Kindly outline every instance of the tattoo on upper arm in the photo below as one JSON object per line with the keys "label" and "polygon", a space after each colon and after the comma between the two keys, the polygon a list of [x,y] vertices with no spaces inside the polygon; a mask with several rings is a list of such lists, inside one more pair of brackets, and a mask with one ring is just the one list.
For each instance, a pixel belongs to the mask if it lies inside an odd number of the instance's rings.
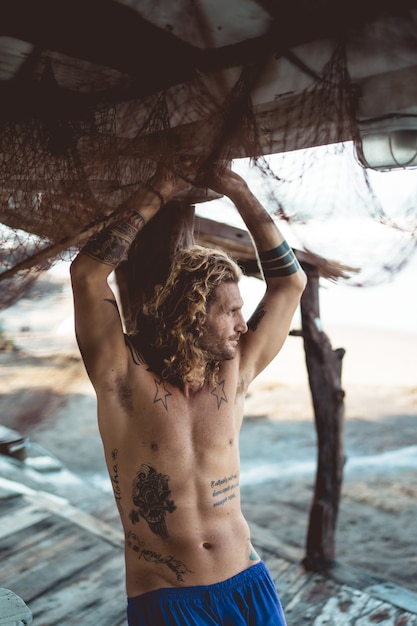
{"label": "tattoo on upper arm", "polygon": [[265,315],[266,311],[263,304],[261,303],[260,303],[252,315],[248,322],[248,329],[254,332],[256,331],[262,319]]}
{"label": "tattoo on upper arm", "polygon": [[216,397],[217,403],[217,408],[220,409],[221,403],[223,400],[226,404],[228,402],[224,387],[225,385],[225,380],[224,380],[219,383],[216,383],[216,386],[212,389],[211,394]]}
{"label": "tattoo on upper arm", "polygon": [[118,454],[118,449],[114,448],[111,453],[112,461],[112,473],[110,477],[113,489],[116,504],[120,513],[123,514],[123,509],[121,503],[122,497],[120,484],[119,479],[117,458]]}
{"label": "tattoo on upper arm", "polygon": [[138,555],[138,559],[142,558],[146,561],[158,565],[165,565],[174,573],[178,582],[185,582],[184,577],[185,575],[194,573],[182,562],[170,555],[165,556],[151,550],[145,548],[145,542],[140,539],[137,534],[132,531],[128,531],[126,538],[127,546],[131,549]]}
{"label": "tattoo on upper arm", "polygon": [[164,539],[169,537],[166,525],[166,513],[172,513],[177,509],[174,501],[169,499],[170,493],[168,476],[157,472],[155,468],[148,464],[143,464],[136,476],[133,482],[133,486],[132,497],[133,503],[137,508],[132,510],[129,516],[132,523],[139,523],[141,517],[146,521],[151,531]]}
{"label": "tattoo on upper arm", "polygon": [[143,357],[141,353],[132,343],[128,336],[125,335],[125,343],[128,348],[130,352],[130,354],[134,364],[139,366],[144,364],[145,362]]}
{"label": "tattoo on upper arm", "polygon": [[156,389],[153,403],[155,404],[160,401],[163,405],[166,410],[168,410],[167,403],[167,398],[173,394],[165,387],[162,377],[160,380],[154,379]]}
{"label": "tattoo on upper arm", "polygon": [[114,306],[115,310],[116,309],[118,313],[119,311],[116,300],[115,299],[105,298],[104,301],[109,303]]}
{"label": "tattoo on upper arm", "polygon": [[214,499],[213,506],[214,507],[224,506],[223,505],[237,497],[236,491],[239,487],[239,482],[237,474],[231,474],[215,481],[211,481],[210,486],[212,490],[212,498]]}

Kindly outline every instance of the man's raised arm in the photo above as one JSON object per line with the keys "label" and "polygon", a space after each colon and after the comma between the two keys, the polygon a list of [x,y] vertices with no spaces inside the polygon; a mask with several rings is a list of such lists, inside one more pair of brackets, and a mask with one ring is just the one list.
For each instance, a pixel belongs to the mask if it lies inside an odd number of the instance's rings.
{"label": "man's raised arm", "polygon": [[115,297],[107,282],[109,275],[125,257],[130,246],[138,233],[145,225],[174,194],[188,184],[169,175],[157,172],[147,185],[136,194],[123,208],[124,219],[105,229],[92,238],[80,252],[71,265],[71,274],[74,302],[76,336],[86,369],[94,386],[108,384],[116,377],[125,373],[127,366],[127,357],[122,324]]}
{"label": "man's raised arm", "polygon": [[248,323],[249,332],[241,337],[241,351],[242,355],[241,370],[247,384],[268,365],[280,350],[288,334],[292,319],[306,284],[306,276],[294,254],[272,218],[251,191],[244,180],[237,173],[227,169],[212,182],[213,189],[228,196],[232,200],[244,221],[253,240],[266,283],[266,292]]}

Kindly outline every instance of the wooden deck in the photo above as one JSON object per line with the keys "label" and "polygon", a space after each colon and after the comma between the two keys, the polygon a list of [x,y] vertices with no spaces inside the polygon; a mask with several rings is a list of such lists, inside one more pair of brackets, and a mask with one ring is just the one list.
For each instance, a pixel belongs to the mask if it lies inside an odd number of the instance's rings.
{"label": "wooden deck", "polygon": [[[93,508],[95,515],[73,506],[65,499],[0,477],[0,586],[11,590],[24,600],[32,612],[34,626],[78,625],[83,626],[117,626],[125,624],[124,567],[122,549],[122,535],[116,512],[105,520],[100,512],[109,509],[109,496],[99,491]],[[389,583],[377,580],[364,573],[337,566],[329,577],[305,572],[296,556],[278,542],[267,530],[252,525],[253,542],[269,567],[279,592],[289,626],[375,626],[417,626],[417,595]]]}

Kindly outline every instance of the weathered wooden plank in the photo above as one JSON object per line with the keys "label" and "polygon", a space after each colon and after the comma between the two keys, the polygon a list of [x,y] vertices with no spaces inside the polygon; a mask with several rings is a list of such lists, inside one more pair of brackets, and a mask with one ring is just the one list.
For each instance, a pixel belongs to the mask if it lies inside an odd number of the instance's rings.
{"label": "weathered wooden plank", "polygon": [[17,509],[8,515],[2,516],[0,528],[0,539],[2,539],[21,530],[26,529],[51,515],[48,511],[43,510],[33,504],[29,504]]}
{"label": "weathered wooden plank", "polygon": [[0,486],[0,518],[10,513],[15,510],[20,508],[22,505],[22,496],[19,494],[12,494],[1,489]]}
{"label": "weathered wooden plank", "polygon": [[33,502],[37,502],[46,509],[52,512],[66,520],[70,521],[93,534],[120,548],[123,548],[123,534],[120,528],[116,528],[70,504],[67,500],[53,496],[49,497],[51,495],[44,492],[34,492],[27,495],[26,499]]}
{"label": "weathered wooden plank", "polygon": [[[15,510],[28,504],[43,511],[46,517],[52,513],[71,521],[92,533],[119,547],[123,547],[123,533],[120,526],[116,527],[108,524],[104,521],[85,512],[73,505],[66,499],[44,491],[30,488],[15,482],[0,478],[0,484],[7,486],[14,490],[15,496],[10,500]],[[7,510],[9,505],[0,500],[0,505]]]}
{"label": "weathered wooden plank", "polygon": [[54,536],[52,541],[46,541],[34,546],[27,552],[20,552],[20,559],[14,559],[15,563],[20,563],[17,567],[9,564],[9,558],[6,564],[6,569],[14,568],[7,577],[7,586],[27,601],[52,590],[63,580],[68,580],[90,565],[111,557],[113,548],[105,542],[86,532],[74,527],[67,523],[65,531],[61,528],[59,539],[55,541],[55,533],[58,528],[54,526],[51,530]]}
{"label": "weathered wooden plank", "polygon": [[287,605],[292,599],[304,586],[308,584],[311,576],[311,574],[306,574],[300,565],[293,564],[288,564],[290,565],[277,576],[272,576],[284,609],[285,611]]}
{"label": "weathered wooden plank", "polygon": [[386,582],[366,587],[364,591],[370,595],[390,603],[406,611],[417,614],[417,594],[407,589],[390,582]]}
{"label": "weathered wooden plank", "polygon": [[[35,622],[45,626],[59,623],[72,624],[98,624],[112,626],[125,623],[125,609],[124,568],[121,533],[102,521],[77,509],[61,499],[48,498],[49,494],[35,494],[28,490],[25,496],[9,498],[13,510],[11,514],[2,516],[7,522],[0,541],[0,549],[2,556],[2,565],[0,573],[0,584],[10,588],[27,602],[34,614],[42,615],[41,619],[35,618]],[[60,617],[48,617],[51,605],[59,608]],[[49,510],[39,508],[42,503],[59,514],[55,515]],[[102,591],[111,589],[117,599]],[[33,514],[38,512],[42,519],[37,521]],[[114,538],[106,536],[109,530],[114,532]],[[66,615],[74,615],[74,619],[68,620]]]}
{"label": "weathered wooden plank", "polygon": [[331,567],[322,571],[323,575],[330,578],[341,585],[347,585],[360,590],[365,590],[371,586],[380,584],[386,582],[386,581],[360,568],[359,568],[339,562],[334,562]]}
{"label": "weathered wooden plank", "polygon": [[[275,557],[271,559],[268,558],[268,555],[264,555],[264,560],[268,567],[271,577],[276,585],[276,581],[280,579],[290,567],[290,565],[287,561]],[[281,592],[281,586],[279,586],[279,592]]]}
{"label": "weathered wooden plank", "polygon": [[12,576],[16,576],[27,568],[31,567],[33,563],[37,563],[39,559],[39,552],[41,545],[45,552],[48,545],[53,546],[58,542],[62,541],[67,533],[67,529],[65,529],[65,533],[54,525],[54,521],[52,516],[35,524],[29,528],[21,530],[12,535],[9,535],[0,542],[0,552],[2,556],[2,566],[0,570],[0,584],[6,586]]}
{"label": "weathered wooden plank", "polygon": [[[247,274],[260,277],[260,273],[256,258],[256,253],[250,235],[246,230],[207,218],[196,216],[195,220],[194,233],[195,239],[198,244],[210,247],[218,246],[226,251],[243,265],[251,267],[251,271],[246,271]],[[329,260],[307,251],[294,250],[298,259],[303,266],[306,264],[316,268],[320,276],[334,280],[343,277],[347,278],[350,274],[358,272],[358,268],[344,265],[335,261]]]}
{"label": "weathered wooden plank", "polygon": [[123,555],[114,549],[112,556],[102,558],[88,567],[83,568],[70,578],[61,580],[54,587],[53,591],[33,599],[30,604],[34,619],[34,623],[44,626],[53,626],[57,624],[91,626],[115,626],[126,623],[125,612],[126,608],[124,578]]}
{"label": "weathered wooden plank", "polygon": [[416,616],[406,612],[402,612],[394,607],[375,598],[371,598],[368,594],[347,586],[342,586],[335,595],[328,600],[324,606],[319,616],[314,620],[314,626],[345,626],[352,623],[356,626],[374,626],[376,623],[385,626],[414,626],[416,622]]}
{"label": "weathered wooden plank", "polygon": [[255,260],[256,254],[251,237],[247,231],[230,225],[206,218],[195,216],[194,233],[197,243],[201,245],[212,246],[218,246],[228,251],[233,257],[242,259],[249,258]]}
{"label": "weathered wooden plank", "polygon": [[329,599],[333,597],[337,591],[337,585],[332,581],[326,580],[321,575],[308,575],[308,579],[306,583],[288,602],[285,607],[285,613],[288,626],[297,626],[301,623],[313,624],[315,619],[320,615],[323,607]]}
{"label": "weathered wooden plank", "polygon": [[[372,626],[376,623],[386,626],[417,626],[417,608],[414,604],[414,594],[404,589],[402,594],[398,592],[399,603],[392,602],[389,596],[389,583],[379,592],[379,584],[366,590],[360,590],[350,586],[341,584],[320,574],[307,573],[299,566],[287,562],[271,553],[263,555],[275,584],[285,612],[288,626],[298,626],[302,623],[307,623],[312,626]],[[385,590],[387,597],[385,602],[382,597]],[[404,607],[399,607],[402,598]]]}

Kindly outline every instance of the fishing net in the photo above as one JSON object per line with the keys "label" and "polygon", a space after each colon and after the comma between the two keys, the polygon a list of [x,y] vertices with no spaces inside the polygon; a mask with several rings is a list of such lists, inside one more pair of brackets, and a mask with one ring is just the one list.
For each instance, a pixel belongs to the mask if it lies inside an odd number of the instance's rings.
{"label": "fishing net", "polygon": [[[120,93],[130,95],[117,98],[88,98],[86,94],[63,94],[46,51],[38,59],[39,91],[37,99],[18,110],[5,106],[0,119],[0,306],[5,307],[15,300],[39,274],[59,259],[70,259],[90,235],[119,218],[127,200],[145,184],[161,160],[175,171],[181,155],[193,155],[201,158],[201,172],[220,163],[250,158],[250,168],[256,184],[251,186],[269,212],[290,226],[300,247],[362,269],[360,278],[350,279],[353,284],[370,284],[384,280],[407,262],[416,247],[416,184],[407,185],[408,196],[392,195],[388,204],[378,190],[378,176],[358,164],[357,151],[361,143],[356,115],[358,88],[349,77],[347,57],[347,37],[332,43],[321,70],[312,72],[305,63],[287,50],[286,61],[299,65],[308,79],[307,86],[298,92],[277,96],[273,107],[257,102],[256,92],[271,63],[270,53],[260,54],[256,61],[227,69],[216,84],[200,71],[190,80],[149,96],[138,95],[128,79],[118,85]],[[365,234],[370,223],[379,227],[366,240]],[[349,231],[354,219],[365,226]]]}

